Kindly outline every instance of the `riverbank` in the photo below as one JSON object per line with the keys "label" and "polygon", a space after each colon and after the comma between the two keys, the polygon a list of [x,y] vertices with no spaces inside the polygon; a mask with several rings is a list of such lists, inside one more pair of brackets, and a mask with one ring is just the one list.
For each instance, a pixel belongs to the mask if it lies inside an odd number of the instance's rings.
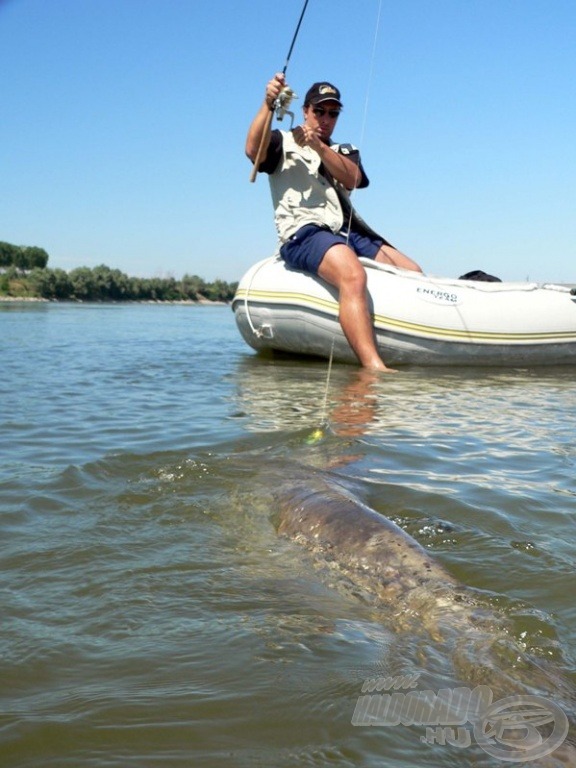
{"label": "riverbank", "polygon": [[48,303],[50,300],[39,297],[17,297],[4,295],[0,295],[0,303],[20,303],[24,302],[29,303],[29,302],[44,303]]}
{"label": "riverbank", "polygon": [[67,299],[65,300],[49,299],[38,297],[19,297],[0,295],[0,303],[6,303],[10,304],[19,303],[38,303],[79,304],[85,303],[104,304],[156,304],[202,306],[228,306],[231,302],[205,299],[193,300],[132,300],[120,301],[116,300],[87,302],[82,300]]}
{"label": "riverbank", "polygon": [[116,269],[101,265],[95,268],[79,267],[69,272],[59,269],[39,269],[25,270],[14,266],[0,269],[0,297],[6,296],[10,300],[37,298],[62,301],[101,302],[149,301],[158,302],[230,302],[236,293],[237,282],[229,283],[219,279],[209,282],[196,275],[186,275],[180,280],[170,277],[163,278],[159,277],[149,278],[131,277]]}

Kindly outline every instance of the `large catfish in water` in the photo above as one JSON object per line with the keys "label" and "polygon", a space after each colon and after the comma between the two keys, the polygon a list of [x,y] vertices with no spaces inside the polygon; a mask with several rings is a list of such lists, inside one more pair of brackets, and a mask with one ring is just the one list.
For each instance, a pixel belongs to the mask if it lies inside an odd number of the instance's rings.
{"label": "large catfish in water", "polygon": [[530,765],[576,768],[576,754],[573,712],[576,701],[575,692],[559,671],[528,655],[513,636],[509,620],[458,582],[417,542],[393,522],[361,502],[339,481],[326,472],[303,470],[289,479],[290,471],[286,472],[276,491],[277,509],[275,517],[278,532],[302,545],[324,564],[328,563],[357,588],[361,589],[390,619],[390,627],[399,632],[426,632],[432,641],[448,644],[455,672],[468,685],[489,685],[495,696],[503,697],[518,694],[547,696],[567,712],[571,725],[567,740],[551,755]]}

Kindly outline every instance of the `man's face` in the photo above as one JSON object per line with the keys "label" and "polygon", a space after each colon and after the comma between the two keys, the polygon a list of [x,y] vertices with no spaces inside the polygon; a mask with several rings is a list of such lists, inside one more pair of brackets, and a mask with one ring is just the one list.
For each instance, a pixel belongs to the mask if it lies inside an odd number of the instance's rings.
{"label": "man's face", "polygon": [[323,140],[328,140],[331,136],[336,124],[341,108],[337,101],[323,101],[321,104],[304,107],[305,124],[314,129],[318,129]]}

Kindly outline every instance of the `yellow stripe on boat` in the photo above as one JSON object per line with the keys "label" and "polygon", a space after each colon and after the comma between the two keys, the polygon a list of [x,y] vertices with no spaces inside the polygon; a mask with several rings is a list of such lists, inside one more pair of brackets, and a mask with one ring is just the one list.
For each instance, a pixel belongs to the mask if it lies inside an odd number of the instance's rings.
{"label": "yellow stripe on boat", "polygon": [[[378,348],[389,364],[450,365],[576,365],[576,298],[566,286],[529,283],[480,283],[427,276],[369,262],[365,264]],[[296,354],[329,356],[334,348],[334,359],[346,362],[357,361],[338,324],[339,307],[336,290],[316,276],[290,269],[279,259],[271,258],[255,264],[241,280],[232,304],[239,329],[246,341],[257,350],[274,349]]]}

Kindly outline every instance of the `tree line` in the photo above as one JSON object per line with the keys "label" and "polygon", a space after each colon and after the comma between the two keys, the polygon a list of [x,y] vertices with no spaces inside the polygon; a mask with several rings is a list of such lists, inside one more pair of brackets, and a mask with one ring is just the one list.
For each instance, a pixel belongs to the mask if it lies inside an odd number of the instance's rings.
{"label": "tree line", "polygon": [[[185,275],[180,281],[172,277],[162,278],[147,278],[131,277],[117,269],[102,265],[93,268],[81,267],[67,272],[62,269],[47,268],[48,255],[43,249],[34,247],[16,246],[0,242],[0,294],[18,297],[34,297],[52,300],[99,301],[197,301],[202,300],[227,302],[232,300],[238,283],[228,283],[219,279],[209,283],[196,275]],[[44,261],[39,257],[42,253],[45,257]]]}
{"label": "tree line", "polygon": [[46,268],[49,257],[47,253],[44,249],[34,246],[17,246],[6,242],[0,241],[0,268],[14,267],[21,270],[30,270],[36,268]]}

